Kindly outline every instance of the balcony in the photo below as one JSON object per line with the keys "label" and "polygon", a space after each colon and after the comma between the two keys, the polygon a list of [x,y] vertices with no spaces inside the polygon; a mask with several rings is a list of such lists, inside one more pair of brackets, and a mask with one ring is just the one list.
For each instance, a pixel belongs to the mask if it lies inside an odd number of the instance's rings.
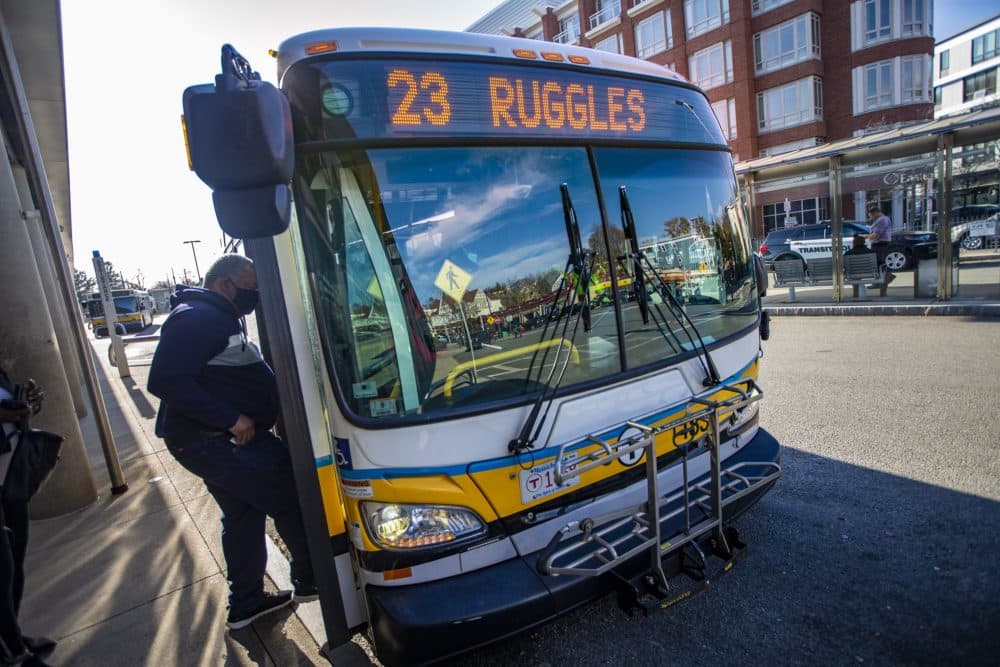
{"label": "balcony", "polygon": [[621,13],[621,5],[620,0],[612,3],[608,3],[600,10],[589,16],[589,29],[594,30],[605,25],[618,18]]}
{"label": "balcony", "polygon": [[573,16],[571,21],[568,19],[560,22],[561,31],[553,37],[553,42],[564,44],[570,44],[576,42],[580,35],[580,29],[578,17]]}

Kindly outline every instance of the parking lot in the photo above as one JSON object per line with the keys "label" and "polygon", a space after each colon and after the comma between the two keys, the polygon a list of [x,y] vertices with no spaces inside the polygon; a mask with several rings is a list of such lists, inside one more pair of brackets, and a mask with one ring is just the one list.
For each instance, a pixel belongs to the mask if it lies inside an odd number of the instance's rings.
{"label": "parking lot", "polygon": [[1000,650],[1000,585],[995,574],[1000,538],[1000,415],[999,321],[943,317],[810,317],[777,319],[764,350],[762,424],[782,441],[784,476],[770,494],[737,523],[750,552],[745,560],[708,590],[657,615],[626,617],[610,596],[540,628],[455,660],[454,665],[536,665],[995,664]]}

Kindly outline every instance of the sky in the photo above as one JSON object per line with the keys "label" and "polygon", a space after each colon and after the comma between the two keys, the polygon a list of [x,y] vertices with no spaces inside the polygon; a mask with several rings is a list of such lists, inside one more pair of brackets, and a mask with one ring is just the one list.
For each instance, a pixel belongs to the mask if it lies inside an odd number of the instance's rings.
{"label": "sky", "polygon": [[62,0],[62,18],[73,239],[76,267],[92,275],[90,257],[95,249],[133,282],[140,271],[146,287],[174,276],[195,275],[195,261],[188,240],[201,240],[194,246],[201,275],[221,252],[222,235],[216,221],[209,188],[188,169],[181,127],[182,93],[187,86],[212,82],[220,69],[220,45],[231,42],[266,80],[275,82],[275,63],[267,52],[292,35],[323,28],[372,25],[463,30],[498,4],[497,0],[424,0],[184,0]]}
{"label": "sky", "polygon": [[[62,0],[62,21],[69,151],[72,226],[77,267],[91,273],[89,257],[96,249],[129,279],[148,285],[196,273],[193,246],[201,275],[222,249],[222,236],[215,219],[210,190],[188,169],[180,123],[182,91],[188,86],[213,81],[220,68],[220,46],[231,42],[268,81],[275,82],[274,63],[267,51],[294,34],[322,28],[369,25],[462,30],[499,4],[499,0],[212,0]],[[1000,13],[1000,0],[935,0],[934,31],[939,40]]]}

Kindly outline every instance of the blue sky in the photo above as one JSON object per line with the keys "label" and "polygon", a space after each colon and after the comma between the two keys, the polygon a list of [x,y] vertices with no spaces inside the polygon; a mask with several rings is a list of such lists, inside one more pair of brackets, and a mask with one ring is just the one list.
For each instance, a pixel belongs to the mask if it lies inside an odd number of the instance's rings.
{"label": "blue sky", "polygon": [[[243,0],[239,3],[217,0],[65,0],[62,4],[73,234],[78,267],[89,272],[89,258],[95,249],[133,280],[140,271],[147,285],[168,277],[172,268],[179,279],[185,269],[195,274],[191,247],[182,242],[194,239],[202,272],[221,249],[221,236],[212,210],[210,191],[188,170],[180,127],[181,95],[186,86],[212,81],[219,68],[219,46],[228,41],[248,57],[265,79],[274,80],[273,62],[266,52],[291,35],[324,27],[363,25],[419,27],[462,30],[498,4],[498,0],[464,0],[457,2],[398,0]],[[1000,0],[935,0],[935,33],[942,39],[1000,13]]]}

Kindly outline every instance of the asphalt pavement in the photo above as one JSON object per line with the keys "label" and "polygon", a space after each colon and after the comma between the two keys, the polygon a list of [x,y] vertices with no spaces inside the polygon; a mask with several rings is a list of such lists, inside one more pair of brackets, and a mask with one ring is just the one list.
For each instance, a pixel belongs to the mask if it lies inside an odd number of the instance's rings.
{"label": "asphalt pavement", "polygon": [[1000,320],[915,317],[811,317],[776,319],[762,359],[761,383],[765,393],[761,421],[783,444],[783,477],[769,494],[736,523],[750,551],[744,561],[705,592],[655,615],[627,617],[611,595],[534,631],[498,643],[454,661],[450,665],[502,666],[639,665],[994,665],[1000,652],[1000,586],[995,571],[1000,545],[1000,353]]}
{"label": "asphalt pavement", "polygon": [[[787,317],[774,320],[772,339],[764,344],[762,424],[782,441],[784,474],[773,491],[737,522],[749,556],[705,592],[650,617],[624,615],[610,595],[537,629],[455,659],[451,665],[602,665],[993,664],[1000,653],[1000,586],[994,573],[1000,540],[1000,421],[996,398],[1000,393],[1000,320],[957,317]],[[144,390],[151,343],[128,347],[134,377],[122,381],[108,366],[104,341],[95,344],[112,422],[130,488],[124,496],[110,496],[96,431],[84,420],[88,452],[103,494],[96,505],[64,517],[33,523],[22,622],[27,633],[51,635],[60,641],[52,665],[321,665],[315,603],[259,621],[246,630],[226,633],[224,564],[219,543],[219,511],[200,482],[176,464],[151,432],[157,401]],[[276,582],[281,585],[281,553],[271,552]]]}

